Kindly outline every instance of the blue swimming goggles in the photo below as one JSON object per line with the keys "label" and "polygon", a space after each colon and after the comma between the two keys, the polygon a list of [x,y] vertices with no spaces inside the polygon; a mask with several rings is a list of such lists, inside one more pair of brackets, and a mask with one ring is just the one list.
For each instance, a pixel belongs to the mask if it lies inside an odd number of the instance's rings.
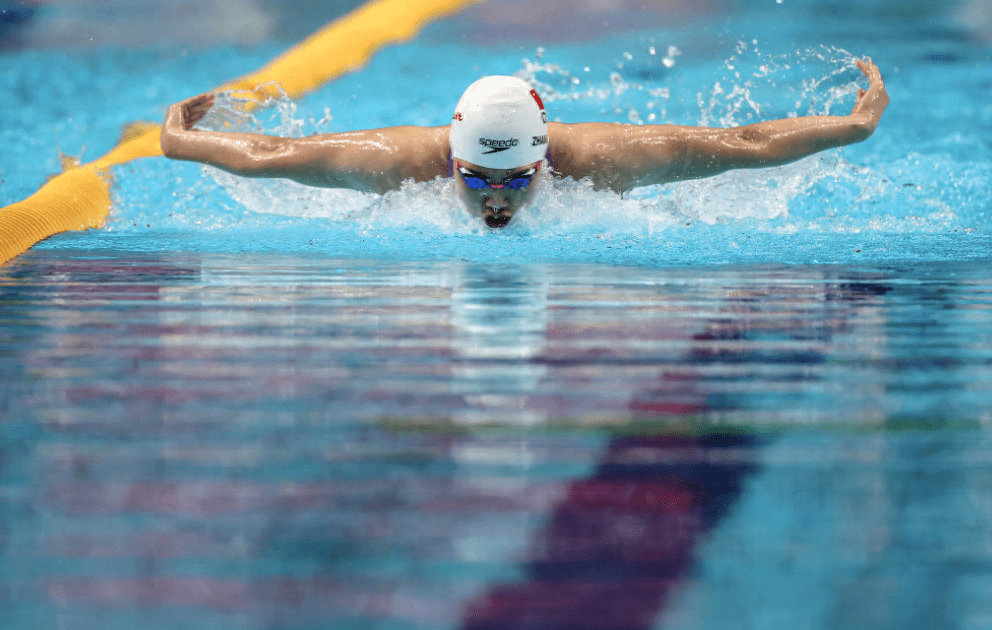
{"label": "blue swimming goggles", "polygon": [[458,170],[464,182],[470,189],[477,190],[481,190],[489,188],[494,189],[501,189],[506,188],[512,190],[521,190],[529,186],[538,171],[538,167],[532,167],[526,171],[512,175],[511,177],[498,182],[494,182],[486,177],[482,174],[459,166]]}

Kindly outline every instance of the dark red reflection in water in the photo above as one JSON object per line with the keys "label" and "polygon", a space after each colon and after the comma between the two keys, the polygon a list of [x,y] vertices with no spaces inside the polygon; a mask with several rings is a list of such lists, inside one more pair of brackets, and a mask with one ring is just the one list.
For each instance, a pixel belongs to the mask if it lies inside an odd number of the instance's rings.
{"label": "dark red reflection in water", "polygon": [[744,475],[752,468],[748,451],[756,444],[750,437],[716,435],[697,438],[670,436],[617,438],[611,442],[595,475],[571,484],[566,498],[552,513],[547,526],[535,542],[532,561],[528,564],[529,581],[497,586],[469,606],[463,626],[466,630],[535,630],[542,629],[635,630],[652,628],[669,594],[678,585],[693,561],[695,547],[704,533],[712,527],[739,495]]}

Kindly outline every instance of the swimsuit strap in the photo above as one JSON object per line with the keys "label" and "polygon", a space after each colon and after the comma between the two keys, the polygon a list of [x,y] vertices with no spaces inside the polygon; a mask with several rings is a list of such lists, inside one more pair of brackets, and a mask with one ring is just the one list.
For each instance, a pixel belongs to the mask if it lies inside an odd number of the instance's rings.
{"label": "swimsuit strap", "polygon": [[[450,178],[454,176],[454,161],[452,157],[450,149],[449,148],[447,175]],[[551,156],[550,146],[546,152],[545,159],[547,161],[548,167],[549,172],[553,170],[553,164]]]}

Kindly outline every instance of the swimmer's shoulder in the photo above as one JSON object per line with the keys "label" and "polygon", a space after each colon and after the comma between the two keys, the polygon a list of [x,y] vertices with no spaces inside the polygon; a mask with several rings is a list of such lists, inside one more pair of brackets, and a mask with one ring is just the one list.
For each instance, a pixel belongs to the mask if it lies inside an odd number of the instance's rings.
{"label": "swimmer's shoulder", "polygon": [[428,181],[447,175],[449,148],[448,140],[449,126],[425,127],[411,125],[382,128],[361,132],[364,136],[361,151],[367,152],[369,161],[379,164],[377,168],[391,182],[390,187],[403,180]]}
{"label": "swimmer's shoulder", "polygon": [[448,143],[448,127],[397,126],[384,128],[339,132],[306,137],[294,140],[296,147],[295,153],[309,156],[310,163],[319,164],[328,172],[339,175],[348,183],[335,185],[381,193],[398,188],[406,180],[427,181],[447,175]]}
{"label": "swimmer's shoulder", "polygon": [[449,152],[449,134],[450,126],[426,127],[414,126],[400,126],[381,130],[391,136],[391,143],[397,156],[397,162],[409,166],[415,180],[424,181],[447,174]]}
{"label": "swimmer's shoulder", "polygon": [[549,146],[555,174],[559,178],[590,179],[595,189],[609,189],[622,192],[631,188],[629,144],[631,133],[636,132],[637,126],[622,123],[588,122],[571,124],[549,123]]}
{"label": "swimmer's shoulder", "polygon": [[590,166],[600,160],[603,147],[612,144],[608,140],[615,136],[618,130],[616,125],[609,123],[576,123],[570,124],[554,122],[548,122],[549,148],[555,174],[560,177],[572,177],[579,179],[590,175]]}

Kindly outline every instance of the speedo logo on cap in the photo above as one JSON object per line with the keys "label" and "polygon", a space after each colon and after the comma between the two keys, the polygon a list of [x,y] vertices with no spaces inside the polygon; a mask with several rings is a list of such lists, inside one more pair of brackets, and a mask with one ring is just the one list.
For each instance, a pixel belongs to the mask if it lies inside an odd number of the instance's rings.
{"label": "speedo logo on cap", "polygon": [[490,149],[482,154],[486,155],[501,152],[519,145],[519,140],[515,138],[503,139],[496,140],[498,139],[479,138],[479,144]]}

